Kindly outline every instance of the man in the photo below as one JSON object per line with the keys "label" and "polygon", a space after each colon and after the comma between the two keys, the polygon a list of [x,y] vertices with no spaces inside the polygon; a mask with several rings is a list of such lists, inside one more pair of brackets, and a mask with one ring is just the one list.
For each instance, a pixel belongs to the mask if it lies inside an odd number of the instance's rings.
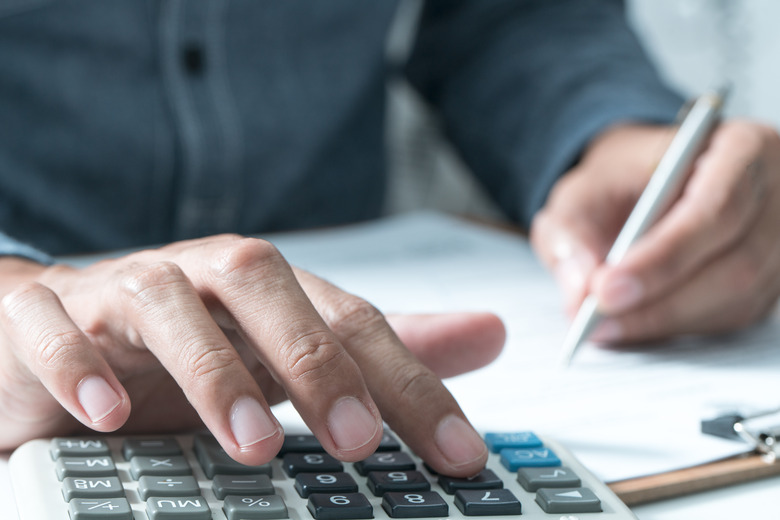
{"label": "man", "polygon": [[[384,41],[396,7],[392,2],[116,1],[60,0],[34,3],[0,14],[0,205],[5,236],[0,264],[2,342],[0,346],[0,447],[9,448],[32,437],[72,432],[81,424],[99,431],[169,429],[206,425],[233,458],[251,465],[269,460],[279,449],[283,434],[268,405],[289,397],[328,452],[343,460],[361,460],[377,447],[384,419],[437,471],[457,476],[473,475],[485,464],[485,447],[438,378],[471,369],[495,358],[503,342],[503,327],[494,315],[390,318],[390,322],[367,303],[287,264],[269,243],[240,235],[373,218],[379,214],[383,188],[382,126],[385,75]],[[592,288],[609,318],[599,332],[602,339],[631,341],[683,333],[705,333],[742,326],[766,314],[778,297],[778,135],[751,122],[724,123],[697,164],[683,198],[617,268],[600,263],[668,139],[680,99],[662,86],[624,22],[621,4],[613,0],[529,1],[426,2],[415,46],[403,73],[440,113],[448,136],[508,215],[530,229],[534,247],[560,278],[571,308]],[[170,244],[77,270],[52,263],[48,256],[151,244]]]}

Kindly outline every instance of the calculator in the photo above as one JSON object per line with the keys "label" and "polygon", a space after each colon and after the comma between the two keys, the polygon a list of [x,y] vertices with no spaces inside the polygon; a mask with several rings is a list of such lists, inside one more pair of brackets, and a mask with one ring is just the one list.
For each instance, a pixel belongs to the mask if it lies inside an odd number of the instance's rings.
{"label": "calculator", "polygon": [[18,448],[10,457],[9,468],[20,520],[243,520],[266,519],[324,520],[412,518],[517,518],[532,520],[627,520],[636,518],[607,486],[598,480],[559,443],[529,431],[490,433],[483,435],[491,454],[485,469],[472,478],[453,478],[435,473],[391,432],[386,430],[378,450],[366,460],[346,464],[328,455],[312,434],[287,434],[278,457],[266,465],[246,466],[232,460],[209,433],[168,436],[117,436],[73,437],[33,440]]}

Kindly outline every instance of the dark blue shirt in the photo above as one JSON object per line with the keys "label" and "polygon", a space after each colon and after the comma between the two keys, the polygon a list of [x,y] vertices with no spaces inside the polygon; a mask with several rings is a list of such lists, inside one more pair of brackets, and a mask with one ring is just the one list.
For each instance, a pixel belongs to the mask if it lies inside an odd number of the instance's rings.
{"label": "dark blue shirt", "polygon": [[681,100],[663,86],[625,22],[622,3],[615,0],[430,0],[424,4],[416,40],[407,63],[393,67],[385,57],[387,36],[398,2],[355,0],[0,0],[0,231],[0,253],[37,257],[22,242],[49,254],[67,254],[159,243],[229,231],[248,234],[345,223],[379,216],[385,188],[384,116],[387,79],[401,73],[437,110],[446,134],[508,215],[527,226],[558,176],[573,164],[588,141],[607,126],[625,120],[668,122],[678,109]]}

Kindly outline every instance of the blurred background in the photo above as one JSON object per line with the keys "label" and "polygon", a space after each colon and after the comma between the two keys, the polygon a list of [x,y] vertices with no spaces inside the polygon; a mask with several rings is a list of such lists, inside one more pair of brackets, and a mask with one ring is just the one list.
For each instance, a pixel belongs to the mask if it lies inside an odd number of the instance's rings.
{"label": "blurred background", "polygon": [[[780,127],[780,33],[777,22],[780,18],[780,2],[776,0],[625,0],[629,21],[668,84],[687,96],[693,96],[711,86],[727,82],[733,85],[726,112],[731,117],[745,116]],[[451,147],[441,138],[437,119],[403,82],[395,82],[389,88],[390,115],[387,134],[391,176],[386,211],[390,213],[427,208],[491,218],[502,218]],[[408,50],[420,4],[420,0],[405,0],[388,44],[390,59],[402,59]]]}

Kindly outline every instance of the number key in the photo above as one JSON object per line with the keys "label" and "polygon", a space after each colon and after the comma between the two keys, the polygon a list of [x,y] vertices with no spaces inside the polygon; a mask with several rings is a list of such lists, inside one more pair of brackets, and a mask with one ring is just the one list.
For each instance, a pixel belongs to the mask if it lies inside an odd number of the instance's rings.
{"label": "number key", "polygon": [[437,517],[444,518],[448,516],[449,509],[447,504],[438,493],[431,491],[424,492],[414,493],[390,492],[383,496],[382,506],[389,516],[393,518],[408,518]]}
{"label": "number key", "polygon": [[345,520],[368,519],[373,518],[373,508],[368,500],[363,494],[357,493],[345,493],[343,494],[314,494],[310,495],[307,507],[312,515],[316,520]]}
{"label": "number key", "polygon": [[472,490],[460,490],[455,493],[455,505],[464,515],[471,516],[517,515],[521,515],[521,504],[511,491],[504,489],[478,490],[470,489]]}
{"label": "number key", "polygon": [[333,473],[299,473],[296,477],[295,488],[302,498],[306,498],[313,493],[356,493],[358,490],[358,486],[352,476],[344,472],[337,472]]}
{"label": "number key", "polygon": [[369,488],[375,496],[381,496],[388,492],[394,491],[401,492],[426,491],[430,490],[430,483],[422,473],[413,469],[412,471],[373,471],[368,474],[367,484]]}

